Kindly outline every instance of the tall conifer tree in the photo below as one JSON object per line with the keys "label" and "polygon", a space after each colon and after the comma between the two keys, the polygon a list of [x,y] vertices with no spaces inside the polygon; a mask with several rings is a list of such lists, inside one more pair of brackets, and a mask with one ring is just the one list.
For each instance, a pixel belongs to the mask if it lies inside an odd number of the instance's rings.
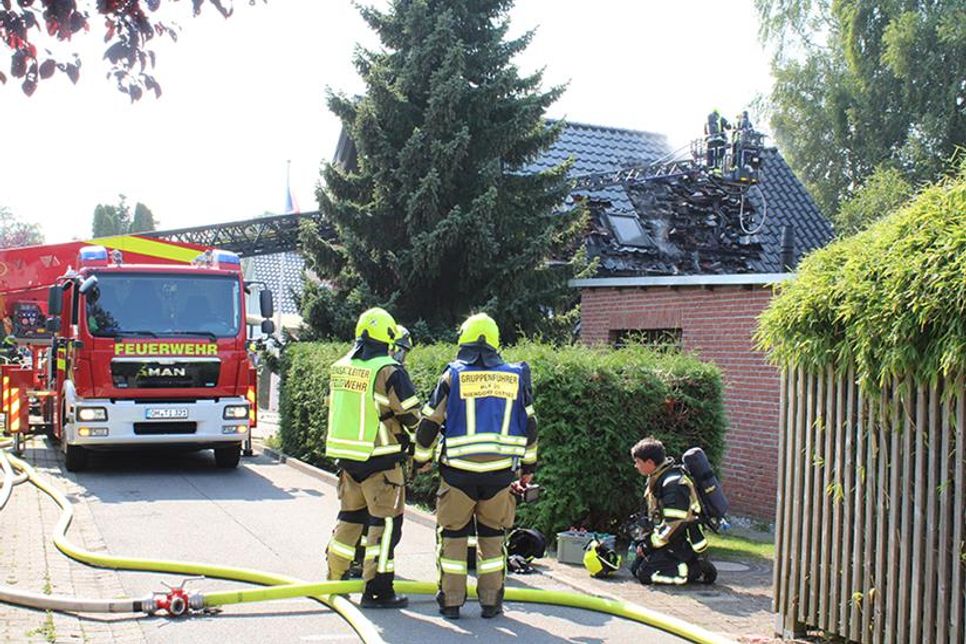
{"label": "tall conifer tree", "polygon": [[349,167],[326,163],[322,171],[326,184],[317,191],[321,210],[336,232],[335,240],[326,242],[310,224],[301,235],[309,266],[325,285],[308,280],[302,302],[303,313],[312,329],[321,336],[351,336],[356,315],[368,305],[384,305],[402,322],[438,337],[448,337],[466,314],[484,309],[498,320],[508,340],[520,332],[544,332],[552,316],[572,306],[574,293],[565,285],[581,258],[553,263],[554,251],[570,244],[580,225],[579,211],[558,211],[569,190],[566,164],[538,172],[524,169],[557,138],[562,124],[550,124],[542,117],[564,88],[541,89],[541,72],[522,77],[511,60],[530,43],[532,31],[514,39],[507,39],[509,0],[395,0],[385,12],[363,7],[360,13],[382,41],[380,50],[357,49],[354,63],[367,88],[360,98],[331,93],[328,102],[355,146],[358,160]]}

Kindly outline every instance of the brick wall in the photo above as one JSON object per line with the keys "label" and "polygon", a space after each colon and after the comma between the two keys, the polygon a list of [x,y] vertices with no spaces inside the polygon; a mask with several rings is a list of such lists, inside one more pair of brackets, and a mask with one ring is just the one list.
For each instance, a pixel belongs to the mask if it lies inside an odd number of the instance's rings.
{"label": "brick wall", "polygon": [[731,513],[773,521],[776,490],[780,381],[779,372],[765,361],[764,355],[754,349],[753,335],[757,318],[772,298],[771,287],[755,286],[586,288],[582,289],[581,318],[581,339],[588,343],[609,343],[615,330],[681,328],[683,346],[704,360],[713,362],[722,370],[725,386],[725,405],[729,423],[722,473],[723,484],[731,504]]}

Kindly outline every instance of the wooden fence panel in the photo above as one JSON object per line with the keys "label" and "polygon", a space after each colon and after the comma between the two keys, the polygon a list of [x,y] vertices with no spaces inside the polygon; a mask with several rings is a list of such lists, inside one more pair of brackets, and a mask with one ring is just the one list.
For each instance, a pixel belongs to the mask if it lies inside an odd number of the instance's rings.
{"label": "wooden fence panel", "polygon": [[[912,631],[913,636],[918,637],[921,631],[921,641],[929,641],[934,631],[934,624],[936,588],[936,571],[938,552],[936,546],[937,530],[936,504],[938,493],[938,448],[941,443],[938,431],[939,387],[931,387],[928,392],[927,422],[920,421],[919,427],[924,433],[920,436],[919,449],[922,453],[922,462],[925,469],[925,486],[923,493],[925,500],[925,521],[920,520],[916,523],[918,531],[916,536],[919,555],[914,550],[913,571],[913,588],[924,587],[925,595],[922,600],[921,620]],[[919,613],[914,595],[913,618]],[[916,576],[921,569],[923,574],[921,579]]]}
{"label": "wooden fence panel", "polygon": [[[850,366],[849,375],[848,430],[846,434],[846,440],[851,442],[854,435],[854,453],[851,448],[846,449],[847,457],[853,459],[852,463],[847,462],[847,469],[852,471],[852,503],[846,505],[847,511],[846,527],[852,526],[851,540],[846,542],[844,561],[848,564],[851,560],[851,574],[844,579],[843,596],[848,602],[847,608],[842,611],[842,624],[848,624],[848,628],[839,629],[841,635],[855,641],[860,638],[861,606],[858,600],[865,586],[862,553],[868,549],[864,547],[863,534],[864,501],[866,493],[866,473],[865,447],[867,432],[864,423],[864,399],[855,382],[854,368]],[[848,511],[850,504],[853,509],[850,517]]]}
{"label": "wooden fence panel", "polygon": [[888,481],[886,465],[889,452],[889,441],[884,429],[882,416],[885,399],[884,392],[877,405],[874,398],[869,398],[870,408],[868,414],[870,432],[874,432],[875,438],[874,453],[871,446],[868,458],[868,467],[875,470],[875,478],[869,489],[866,508],[869,523],[866,538],[875,540],[874,557],[872,549],[866,549],[870,557],[874,558],[874,569],[870,560],[866,591],[868,606],[863,619],[864,632],[862,642],[874,641],[874,632],[882,633],[881,628],[873,628],[874,624],[881,623],[881,605],[885,595],[884,589],[879,587],[879,581],[885,577],[884,569],[886,552],[886,532],[884,528],[887,515],[887,495]]}
{"label": "wooden fence panel", "polygon": [[783,484],[777,495],[776,552],[773,605],[779,616],[775,630],[787,635],[805,626],[859,642],[913,642],[962,643],[966,637],[962,620],[966,614],[966,559],[963,551],[966,528],[966,399],[963,375],[933,383],[916,383],[911,378],[895,379],[872,393],[857,384],[853,368],[810,373],[801,368],[786,370],[782,377],[778,480]]}
{"label": "wooden fence panel", "polygon": [[[884,512],[876,513],[877,508],[885,508],[885,457],[888,443],[883,442],[879,429],[878,409],[875,399],[870,396],[866,400],[866,415],[867,439],[866,466],[869,479],[865,497],[865,534],[861,536],[863,540],[864,562],[863,608],[860,639],[864,643],[870,642],[872,634],[872,621],[879,598],[875,594],[877,567],[885,550],[883,542],[884,531],[878,529],[878,516],[884,516]],[[875,549],[868,547],[872,543],[877,544]]]}
{"label": "wooden fence panel", "polygon": [[823,527],[822,512],[825,495],[822,487],[824,467],[824,447],[825,423],[822,405],[825,395],[824,380],[821,373],[815,372],[812,377],[815,394],[810,405],[814,420],[810,424],[810,434],[812,438],[812,448],[810,457],[812,510],[810,528],[812,532],[810,542],[809,565],[809,606],[806,623],[819,625],[821,621],[819,615],[820,566],[822,551],[822,539]]}
{"label": "wooden fence panel", "polygon": [[847,531],[842,526],[844,509],[845,469],[844,439],[845,385],[842,373],[833,374],[835,394],[834,416],[829,412],[829,418],[833,428],[832,432],[834,448],[833,458],[834,470],[832,501],[833,506],[831,520],[832,524],[830,569],[826,575],[830,582],[830,595],[828,605],[828,632],[839,633],[840,615],[840,606],[842,601],[841,584],[844,574],[841,556]]}
{"label": "wooden fence panel", "polygon": [[[964,476],[964,464],[966,464],[966,414],[963,409],[966,404],[963,376],[959,376],[958,385],[955,424],[955,454],[953,459],[954,477],[952,558],[953,570],[949,642],[962,643],[966,637],[963,624],[966,598],[966,594],[963,590],[964,563],[961,557],[961,552],[964,535],[964,507],[966,507],[966,494]],[[955,596],[961,594],[960,599]]]}
{"label": "wooden fence panel", "polygon": [[820,537],[818,569],[819,581],[812,584],[813,592],[817,593],[818,621],[819,628],[824,631],[829,631],[829,612],[830,586],[831,576],[830,572],[832,520],[832,466],[834,462],[833,442],[834,430],[833,420],[834,386],[834,377],[830,366],[820,378],[820,393],[817,398],[820,409],[824,406],[820,428],[821,434],[822,452],[820,457],[822,474],[820,496],[821,500]]}
{"label": "wooden fence panel", "polygon": [[808,585],[811,572],[810,564],[812,528],[812,506],[814,499],[812,491],[812,481],[814,470],[812,462],[813,442],[814,434],[812,427],[814,420],[814,391],[812,373],[806,372],[803,379],[805,388],[805,421],[802,427],[803,435],[803,451],[800,457],[800,467],[802,471],[802,505],[801,548],[799,554],[801,561],[798,596],[798,616],[800,623],[815,623],[809,619],[809,589]]}
{"label": "wooden fence panel", "polygon": [[901,468],[898,473],[899,525],[898,545],[899,549],[897,575],[889,582],[894,582],[890,590],[890,596],[896,599],[889,613],[890,633],[895,633],[890,642],[909,642],[909,619],[899,619],[898,615],[909,616],[910,594],[912,519],[914,488],[913,458],[914,444],[912,438],[915,431],[915,423],[913,403],[914,398],[912,381],[910,377],[902,384],[896,383],[898,399],[894,406],[892,432],[901,425]]}
{"label": "wooden fence panel", "polygon": [[787,610],[785,628],[795,632],[795,624],[801,621],[798,612],[798,608],[801,601],[801,593],[799,589],[799,579],[805,576],[801,574],[802,566],[801,552],[802,536],[802,518],[804,511],[802,493],[802,483],[805,469],[802,465],[805,448],[805,370],[801,367],[796,370],[795,395],[799,398],[795,408],[795,423],[794,446],[792,457],[792,528],[788,554],[791,565],[791,575],[788,586],[788,598],[785,603]]}
{"label": "wooden fence panel", "polygon": [[[787,434],[783,452],[779,453],[784,463],[784,486],[787,491],[782,497],[782,501],[780,522],[782,526],[783,537],[781,542],[783,550],[781,553],[776,552],[776,561],[782,561],[782,577],[779,581],[780,585],[776,586],[776,611],[782,617],[793,614],[790,610],[789,581],[793,576],[791,565],[791,543],[795,535],[792,529],[792,517],[795,511],[794,505],[797,501],[793,494],[794,490],[793,478],[795,474],[794,462],[796,409],[799,398],[795,395],[798,380],[796,370],[785,371],[787,409],[784,414]],[[781,623],[779,629],[791,628],[793,625]]]}
{"label": "wooden fence panel", "polygon": [[949,609],[948,600],[951,595],[950,578],[952,574],[952,566],[956,564],[951,555],[953,550],[951,532],[952,514],[953,510],[952,497],[954,493],[952,471],[955,462],[952,453],[951,426],[950,419],[956,401],[950,397],[949,391],[945,391],[942,399],[941,440],[939,454],[941,484],[939,490],[939,509],[937,595],[935,634],[935,644],[947,644],[949,635]]}
{"label": "wooden fence panel", "polygon": [[[895,430],[898,421],[894,395],[895,389],[894,382],[892,388],[883,391],[879,430],[885,443],[889,445],[882,486],[885,490],[883,503],[879,508],[888,508],[888,512],[880,512],[881,518],[880,529],[883,533],[886,546],[882,554],[880,572],[877,576],[876,583],[877,592],[881,593],[883,601],[877,601],[875,641],[892,644],[895,625],[894,619],[896,598],[893,592],[893,580],[897,578],[897,564],[899,553],[900,499],[900,473],[902,462],[900,457],[901,443],[901,433]],[[888,488],[884,481],[888,478]]]}
{"label": "wooden fence panel", "polygon": [[[926,520],[926,449],[928,426],[926,415],[927,390],[921,383],[916,389],[916,414],[914,419],[908,420],[911,407],[906,407],[907,426],[912,430],[906,440],[912,447],[912,471],[907,471],[907,478],[912,484],[912,490],[903,503],[902,526],[902,546],[905,554],[903,558],[902,579],[899,585],[899,615],[909,615],[909,620],[899,618],[899,642],[920,642],[919,635],[922,623],[923,593],[922,573],[925,563],[922,557]],[[907,381],[906,394],[911,396],[913,386],[911,378]],[[912,588],[919,589],[912,593]]]}
{"label": "wooden fence panel", "polygon": [[790,407],[788,403],[788,371],[782,371],[779,392],[778,438],[778,473],[775,479],[778,483],[775,495],[775,515],[777,519],[775,523],[775,561],[772,565],[772,579],[771,586],[774,590],[771,601],[771,609],[773,613],[785,614],[782,608],[782,595],[780,591],[781,581],[788,569],[785,564],[785,535],[789,533],[785,528],[784,522],[785,510],[785,474],[788,470],[785,449],[788,442],[786,435],[788,431],[788,419],[786,412]]}

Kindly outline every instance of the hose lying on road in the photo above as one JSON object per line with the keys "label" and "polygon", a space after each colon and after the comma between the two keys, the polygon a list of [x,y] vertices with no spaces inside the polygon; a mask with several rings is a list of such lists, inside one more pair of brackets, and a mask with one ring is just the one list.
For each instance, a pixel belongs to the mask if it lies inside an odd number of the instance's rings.
{"label": "hose lying on road", "polygon": [[95,613],[136,613],[145,612],[145,607],[153,604],[153,599],[150,595],[140,599],[118,599],[114,600],[88,599],[56,595],[50,595],[15,589],[5,586],[0,586],[0,602],[4,602],[33,608],[60,611]]}
{"label": "hose lying on road", "polygon": [[[364,642],[383,642],[375,627],[342,594],[363,592],[363,581],[336,581],[308,583],[284,576],[253,570],[190,562],[164,561],[100,555],[76,547],[67,540],[66,535],[73,513],[69,500],[60,492],[39,478],[35,470],[25,462],[10,455],[10,462],[61,507],[62,513],[54,532],[54,544],[68,557],[92,565],[106,568],[205,576],[265,585],[271,587],[203,593],[186,594],[186,605],[180,608],[198,610],[236,603],[265,601],[297,597],[311,597],[331,607],[350,624]],[[629,602],[611,600],[577,593],[506,587],[505,600],[556,605],[597,611],[636,621],[698,643],[721,644],[731,641],[688,623]],[[65,598],[18,591],[8,595],[10,589],[0,588],[0,600],[45,609],[85,612],[152,612],[157,608],[156,597],[108,601]],[[396,580],[394,585],[398,591],[414,594],[436,594],[437,584],[430,582]],[[469,584],[467,591],[470,597],[476,597],[475,585]],[[5,457],[0,444],[0,462]],[[130,605],[130,610],[112,609]]]}
{"label": "hose lying on road", "polygon": [[[14,467],[27,475],[31,483],[51,497],[63,510],[54,532],[54,543],[59,550],[72,559],[97,567],[188,575],[200,575],[214,578],[268,585],[291,584],[301,582],[295,578],[254,570],[230,567],[224,567],[201,563],[118,557],[93,553],[75,546],[67,539],[66,533],[73,516],[71,504],[64,494],[41,479],[30,465],[10,454],[9,458]],[[339,596],[319,595],[312,598],[328,606],[346,620],[364,642],[376,644],[384,641],[373,624],[363,616],[360,610],[346,598]]]}
{"label": "hose lying on road", "polygon": [[23,472],[15,474],[7,458],[3,448],[10,444],[10,441],[2,441],[0,444],[0,469],[3,473],[2,483],[0,483],[0,511],[6,505],[11,495],[14,486],[27,480],[27,474]]}
{"label": "hose lying on road", "polygon": [[[578,593],[523,588],[505,587],[505,600],[554,605],[585,609],[625,618],[645,624],[694,642],[722,643],[731,641],[679,619],[664,615],[629,602],[611,600]],[[363,581],[339,581],[203,593],[196,600],[198,609],[238,603],[268,601],[324,593],[361,593]],[[427,582],[396,580],[393,587],[400,592],[414,594],[435,594],[438,589],[435,583]],[[476,586],[469,583],[467,590],[468,597],[476,597]]]}

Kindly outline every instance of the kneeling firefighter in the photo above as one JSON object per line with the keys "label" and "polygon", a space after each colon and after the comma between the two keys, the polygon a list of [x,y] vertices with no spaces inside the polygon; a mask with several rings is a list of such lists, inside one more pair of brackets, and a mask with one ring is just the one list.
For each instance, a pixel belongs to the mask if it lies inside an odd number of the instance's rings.
{"label": "kneeling firefighter", "polygon": [[642,584],[683,584],[700,580],[712,584],[718,572],[704,554],[709,546],[699,525],[702,509],[695,485],[685,468],[666,456],[663,444],[655,438],[644,438],[630,450],[638,472],[648,477],[645,498],[647,509],[653,528],[637,545],[638,556],[631,569]]}
{"label": "kneeling firefighter", "polygon": [[467,540],[475,521],[477,540],[477,591],[484,619],[501,615],[505,573],[504,544],[505,531],[514,523],[516,502],[510,491],[529,484],[536,466],[537,434],[529,367],[525,363],[507,364],[498,353],[500,347],[499,330],[495,321],[486,314],[477,314],[468,318],[460,327],[458,356],[445,369],[428,404],[424,408],[416,439],[415,462],[419,464],[431,462],[437,440],[441,434],[440,468],[441,480],[437,498],[437,520],[439,591],[437,597],[441,614],[450,619],[457,619],[466,596],[467,558]]}
{"label": "kneeling firefighter", "polygon": [[337,459],[340,467],[338,491],[341,507],[337,523],[327,549],[328,579],[337,581],[346,575],[363,531],[367,530],[363,577],[366,582],[361,602],[362,607],[404,607],[408,598],[394,593],[394,550],[400,539],[405,499],[404,477],[401,465],[409,450],[411,432],[417,427],[419,401],[407,371],[388,354],[399,332],[391,315],[383,309],[373,308],[363,313],[357,322],[355,347],[330,367],[329,416],[325,455]]}

